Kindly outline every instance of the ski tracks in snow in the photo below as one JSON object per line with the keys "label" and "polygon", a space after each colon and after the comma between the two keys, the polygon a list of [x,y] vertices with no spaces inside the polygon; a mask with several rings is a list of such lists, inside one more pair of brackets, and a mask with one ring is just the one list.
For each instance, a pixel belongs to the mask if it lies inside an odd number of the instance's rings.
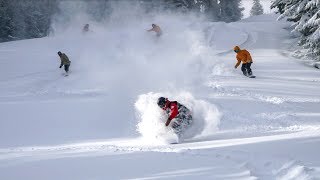
{"label": "ski tracks in snow", "polygon": [[[233,51],[233,47],[237,45],[241,47],[249,47],[255,43],[256,41],[256,35],[254,35],[242,28],[234,25],[220,22],[221,23],[216,23],[212,25],[210,25],[205,29],[205,33],[207,40],[208,38],[207,42],[212,49],[216,51],[217,51],[216,56],[226,56],[227,54],[234,53]],[[238,34],[238,36],[234,37],[228,37],[228,36],[230,32],[232,32],[236,34]],[[224,40],[221,39],[223,36]],[[221,45],[221,42],[225,42],[223,43]]]}
{"label": "ski tracks in snow", "polygon": [[147,153],[155,153],[156,156],[168,156],[168,153],[173,153],[182,158],[201,159],[212,162],[212,166],[205,167],[199,167],[199,169],[190,168],[154,174],[132,179],[151,179],[157,177],[172,177],[200,175],[203,173],[208,177],[216,179],[288,179],[289,176],[292,179],[311,179],[315,176],[319,175],[319,169],[316,167],[307,167],[302,161],[291,159],[282,156],[266,155],[270,158],[258,158],[265,155],[257,150],[256,151],[245,150],[240,147],[244,145],[250,149],[250,144],[262,143],[263,146],[257,149],[264,149],[264,146],[268,147],[270,143],[281,143],[281,140],[290,139],[296,141],[305,137],[319,136],[318,130],[312,133],[289,134],[250,138],[229,139],[219,140],[187,142],[181,144],[154,146],[142,145],[141,140],[137,139],[115,140],[95,142],[89,142],[51,146],[40,146],[0,149],[0,167],[5,168],[5,167],[18,166],[21,164],[42,161],[47,161],[57,159],[83,158],[90,157],[99,157],[103,158],[110,157],[120,157],[130,153],[131,159],[140,158],[134,156],[142,152]]}
{"label": "ski tracks in snow", "polygon": [[6,88],[3,91],[7,88],[15,89],[19,90],[23,89],[23,91],[6,91],[11,93],[2,93],[0,97],[2,99],[2,103],[7,103],[19,101],[29,99],[35,98],[45,99],[48,95],[52,96],[53,95],[57,97],[64,97],[62,98],[68,97],[72,98],[73,97],[80,97],[87,98],[100,96],[105,96],[107,91],[102,88],[92,88],[84,87],[76,88],[78,87],[73,88],[67,84],[73,81],[69,79],[74,75],[70,75],[69,77],[65,77],[61,75],[56,71],[50,71],[44,72],[31,73],[10,78],[9,79],[0,81],[0,84],[3,84],[2,88]]}
{"label": "ski tracks in snow", "polygon": [[[227,24],[225,23],[219,23],[211,25],[207,29],[208,44],[214,49],[229,49],[216,54],[217,58],[223,63],[229,64],[231,62],[228,54],[232,53],[232,46],[238,45],[243,48],[249,48],[254,60],[257,64],[254,63],[253,72],[258,75],[256,79],[249,79],[243,76],[240,72],[236,73],[230,69],[222,75],[213,73],[206,85],[212,90],[208,92],[209,98],[219,106],[224,116],[221,121],[220,128],[240,128],[247,132],[248,130],[256,133],[260,130],[267,131],[271,131],[278,130],[286,132],[293,132],[303,130],[310,130],[319,129],[320,125],[315,119],[320,115],[314,110],[309,110],[308,114],[314,114],[310,116],[300,113],[305,105],[311,105],[315,107],[320,103],[320,98],[314,95],[319,87],[318,78],[311,75],[318,75],[315,73],[311,74],[306,73],[304,68],[299,64],[294,62],[294,59],[286,56],[282,56],[279,49],[267,50],[267,52],[263,52],[263,47],[281,47],[284,42],[279,44],[281,38],[287,36],[287,32],[279,31],[274,32],[273,26],[268,26],[269,20],[259,26],[251,28],[249,24],[241,22]],[[232,31],[242,37],[234,39],[232,35],[229,40],[234,44],[223,47],[217,46],[217,42],[224,42],[218,37],[229,37],[225,35]],[[270,70],[270,60],[279,61],[278,66],[273,66]],[[293,68],[288,72],[284,65],[288,62]],[[309,117],[311,124],[304,121],[305,117]],[[259,72],[259,68],[263,70],[260,76]],[[268,69],[272,72],[267,73]],[[233,66],[235,61],[230,65]],[[270,27],[272,31],[268,31]],[[262,53],[263,56],[258,56]],[[296,77],[293,72],[296,72]]]}

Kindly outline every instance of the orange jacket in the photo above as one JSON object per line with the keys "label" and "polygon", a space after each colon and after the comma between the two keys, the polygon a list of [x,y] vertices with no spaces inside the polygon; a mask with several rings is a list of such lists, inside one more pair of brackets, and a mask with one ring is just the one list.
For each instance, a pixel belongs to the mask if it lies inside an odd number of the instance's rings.
{"label": "orange jacket", "polygon": [[252,62],[252,58],[250,54],[247,50],[243,49],[243,50],[238,51],[236,57],[238,62],[237,63],[235,66],[237,68],[240,64],[242,60],[243,65],[244,64]]}

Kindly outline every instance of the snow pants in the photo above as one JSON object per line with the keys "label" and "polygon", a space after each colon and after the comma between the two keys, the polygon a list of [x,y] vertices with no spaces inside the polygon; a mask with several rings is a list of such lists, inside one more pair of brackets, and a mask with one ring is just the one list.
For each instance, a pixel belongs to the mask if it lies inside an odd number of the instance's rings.
{"label": "snow pants", "polygon": [[252,62],[243,64],[242,65],[241,69],[244,75],[247,76],[251,76],[252,74],[251,66]]}
{"label": "snow pants", "polygon": [[174,119],[172,126],[173,129],[178,136],[181,136],[186,129],[190,126],[191,126],[192,122],[192,115],[190,110],[185,107],[186,106],[181,105],[179,108],[179,112],[178,116]]}
{"label": "snow pants", "polygon": [[64,69],[66,73],[68,73],[70,65],[69,63],[68,65],[64,65]]}

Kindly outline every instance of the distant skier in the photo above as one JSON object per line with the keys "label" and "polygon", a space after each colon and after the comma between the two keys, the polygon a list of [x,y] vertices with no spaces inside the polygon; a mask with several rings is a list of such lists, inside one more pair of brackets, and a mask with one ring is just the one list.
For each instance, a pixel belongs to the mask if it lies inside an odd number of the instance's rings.
{"label": "distant skier", "polygon": [[239,46],[235,46],[234,48],[234,52],[237,53],[236,58],[238,62],[237,63],[235,66],[236,69],[241,63],[242,61],[242,65],[241,69],[244,75],[250,77],[254,77],[256,76],[252,76],[252,72],[251,65],[253,61],[252,62],[252,58],[249,52],[246,50],[245,49],[241,50]]}
{"label": "distant skier", "polygon": [[85,24],[85,27],[84,25],[82,32],[83,30],[83,33],[89,32],[89,24]]}
{"label": "distant skier", "polygon": [[59,68],[63,68],[61,67],[64,66],[64,69],[66,73],[66,75],[68,75],[69,69],[71,62],[65,53],[63,53],[59,51],[58,54],[60,58],[61,62],[60,66],[59,67]]}
{"label": "distant skier", "polygon": [[158,25],[154,24],[152,24],[152,29],[146,31],[151,32],[152,31],[156,32],[157,37],[160,37],[162,35],[162,31],[160,27]]}
{"label": "distant skier", "polygon": [[157,102],[158,106],[164,110],[165,110],[168,115],[168,118],[165,124],[167,126],[169,126],[171,122],[172,125],[171,126],[174,130],[177,135],[180,136],[181,136],[185,129],[191,125],[192,121],[192,114],[190,110],[188,108],[181,104],[176,101],[170,101],[166,98],[164,97],[160,97]]}

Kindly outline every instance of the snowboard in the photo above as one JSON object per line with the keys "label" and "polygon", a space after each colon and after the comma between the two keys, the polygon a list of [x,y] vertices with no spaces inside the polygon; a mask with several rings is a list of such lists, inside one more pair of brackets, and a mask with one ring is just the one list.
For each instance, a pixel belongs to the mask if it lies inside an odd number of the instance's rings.
{"label": "snowboard", "polygon": [[257,76],[251,75],[243,75],[249,78],[255,78]]}
{"label": "snowboard", "polygon": [[179,144],[179,142],[170,142],[170,144]]}

